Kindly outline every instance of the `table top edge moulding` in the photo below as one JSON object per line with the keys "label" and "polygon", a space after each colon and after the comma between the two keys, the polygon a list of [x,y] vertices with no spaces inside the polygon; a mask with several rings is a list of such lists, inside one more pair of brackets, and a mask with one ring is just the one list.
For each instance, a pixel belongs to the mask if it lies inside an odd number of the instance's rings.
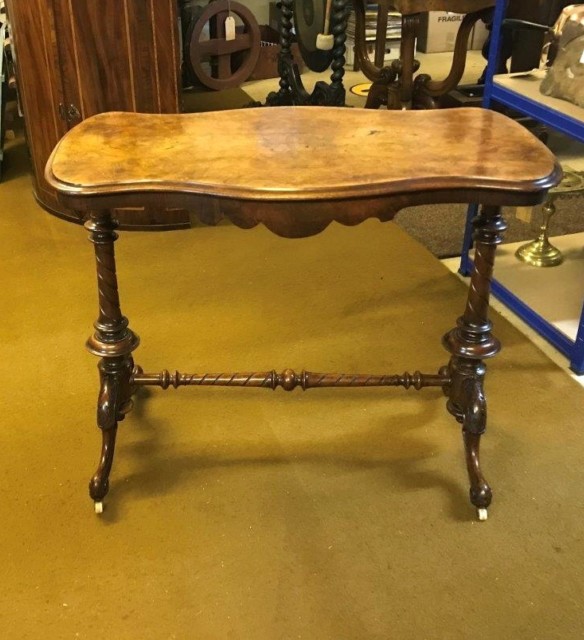
{"label": "table top edge moulding", "polygon": [[[250,109],[233,112],[170,115],[103,113],[83,121],[60,141],[47,163],[46,180],[65,198],[94,200],[98,196],[166,193],[254,201],[316,202],[395,196],[433,191],[469,191],[468,199],[506,191],[527,202],[557,182],[560,171],[552,154],[519,125],[513,127],[501,114],[479,109],[426,112],[403,112],[354,110],[331,107],[281,107],[276,110]],[[482,148],[498,139],[501,126],[508,133],[505,141],[499,144],[497,155],[483,155]],[[525,155],[533,157],[533,163],[524,163]],[[223,136],[213,134],[220,128]],[[325,163],[321,153],[328,153]]]}

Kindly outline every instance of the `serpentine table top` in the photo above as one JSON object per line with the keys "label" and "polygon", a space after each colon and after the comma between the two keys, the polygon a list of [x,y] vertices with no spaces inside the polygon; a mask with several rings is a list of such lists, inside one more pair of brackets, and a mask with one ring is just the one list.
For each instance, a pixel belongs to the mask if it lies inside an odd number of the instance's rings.
{"label": "serpentine table top", "polygon": [[[101,359],[97,419],[103,437],[99,467],[90,482],[90,495],[99,514],[108,491],[118,423],[132,407],[132,395],[139,386],[217,386],[300,389],[331,387],[440,387],[448,398],[447,409],[462,426],[471,499],[480,520],[486,519],[492,492],[479,467],[479,441],[486,427],[486,402],[483,389],[484,360],[495,356],[501,345],[491,332],[488,303],[496,246],[502,241],[505,224],[501,211],[503,205],[534,204],[543,200],[562,173],[550,151],[522,126],[497,113],[480,109],[455,109],[447,111],[373,111],[318,107],[282,107],[186,115],[101,114],[84,121],[65,136],[48,162],[46,176],[68,206],[90,214],[86,225],[95,250],[100,313],[86,347]],[[110,210],[125,206],[178,206],[196,211],[205,221],[208,214],[225,215],[242,228],[262,223],[282,237],[300,237],[318,233],[334,220],[351,226],[373,216],[387,221],[404,206],[439,202],[475,202],[484,205],[475,219],[475,266],[464,312],[442,341],[451,359],[435,373],[375,374],[295,371],[291,369],[218,373],[144,372],[131,355],[140,342],[120,308],[114,246],[116,225]]]}
{"label": "serpentine table top", "polygon": [[428,111],[375,111],[330,107],[277,107],[193,114],[162,115],[106,112],[87,119],[70,131],[59,144],[48,162],[46,178],[68,205],[80,211],[112,207],[158,205],[196,208],[203,221],[208,213],[226,215],[243,228],[263,223],[274,232],[285,236],[309,235],[322,230],[332,219],[351,225],[373,216],[387,221],[403,206],[441,202],[474,202],[486,204],[531,205],[540,202],[546,189],[557,183],[561,171],[550,151],[523,127],[494,112],[477,108]]}

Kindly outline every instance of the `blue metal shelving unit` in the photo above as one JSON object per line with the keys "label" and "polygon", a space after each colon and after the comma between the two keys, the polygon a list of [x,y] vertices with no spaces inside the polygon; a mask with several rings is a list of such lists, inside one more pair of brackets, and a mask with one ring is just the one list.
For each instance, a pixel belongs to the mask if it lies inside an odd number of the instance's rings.
{"label": "blue metal shelving unit", "polygon": [[[559,108],[554,108],[554,101],[546,100],[524,94],[508,86],[498,84],[494,72],[497,67],[497,58],[500,45],[501,26],[506,12],[507,0],[498,0],[495,9],[485,86],[483,106],[489,108],[494,101],[524,114],[574,139],[584,142],[584,109],[571,109],[569,114],[562,108],[562,101],[557,102]],[[570,369],[579,375],[584,374],[584,306],[583,306],[576,338],[574,342],[498,281],[494,279],[492,288],[493,294],[570,360]],[[477,207],[469,207],[459,271],[464,276],[470,275],[473,265],[469,253],[472,243],[472,218],[476,215]],[[578,117],[578,111],[582,111],[582,118]]]}

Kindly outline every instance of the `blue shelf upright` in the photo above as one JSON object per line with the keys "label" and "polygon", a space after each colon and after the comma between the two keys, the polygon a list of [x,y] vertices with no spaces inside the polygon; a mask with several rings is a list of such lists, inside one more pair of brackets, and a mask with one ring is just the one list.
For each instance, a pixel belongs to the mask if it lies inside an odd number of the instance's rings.
{"label": "blue shelf upright", "polygon": [[[491,33],[491,43],[484,89],[483,106],[490,109],[494,103],[506,106],[574,139],[584,143],[584,110],[559,99],[546,97],[538,93],[539,84],[532,79],[510,78],[510,76],[496,76],[497,60],[501,42],[501,30],[507,7],[507,0],[497,0]],[[581,313],[576,339],[572,340],[544,318],[498,281],[494,279],[492,291],[495,296],[563,354],[568,358],[572,370],[579,375],[584,374],[584,304]],[[472,244],[472,220],[477,212],[477,206],[471,206],[468,210],[459,271],[464,276],[470,275],[474,264],[469,254]]]}

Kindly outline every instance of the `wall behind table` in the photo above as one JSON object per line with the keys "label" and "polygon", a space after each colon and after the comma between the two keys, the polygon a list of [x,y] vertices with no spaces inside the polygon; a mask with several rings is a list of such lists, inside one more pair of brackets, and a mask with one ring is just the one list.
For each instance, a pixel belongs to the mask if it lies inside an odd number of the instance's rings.
{"label": "wall behind table", "polygon": [[259,24],[268,24],[269,18],[269,0],[237,0],[242,4],[249,8],[253,13],[255,17]]}
{"label": "wall behind table", "polygon": [[[269,5],[272,0],[234,0],[245,6],[251,10],[259,24],[268,24],[269,16]],[[189,5],[194,4],[205,8],[210,0],[189,0],[185,4]],[[183,5],[181,1],[180,5]]]}

